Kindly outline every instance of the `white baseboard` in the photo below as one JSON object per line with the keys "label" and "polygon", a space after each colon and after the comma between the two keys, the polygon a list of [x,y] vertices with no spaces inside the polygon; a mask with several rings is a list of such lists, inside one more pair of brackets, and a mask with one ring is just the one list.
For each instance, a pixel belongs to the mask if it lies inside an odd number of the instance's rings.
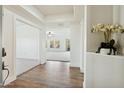
{"label": "white baseboard", "polygon": [[83,83],[83,88],[86,88],[85,81]]}
{"label": "white baseboard", "polygon": [[79,72],[84,73],[84,70],[82,69],[79,70],[81,71]]}
{"label": "white baseboard", "polygon": [[17,79],[16,78],[15,76],[11,76],[13,77],[9,77],[6,81],[4,85],[4,86]]}
{"label": "white baseboard", "polygon": [[15,58],[18,60],[29,60],[40,61],[39,59],[31,58]]}
{"label": "white baseboard", "polygon": [[80,68],[80,66],[72,64],[70,64],[70,67],[76,67]]}
{"label": "white baseboard", "polygon": [[46,60],[40,60],[40,64],[45,64],[46,62]]}
{"label": "white baseboard", "polygon": [[0,82],[0,88],[2,88],[2,84]]}
{"label": "white baseboard", "polygon": [[41,64],[45,64],[47,62],[41,62]]}
{"label": "white baseboard", "polygon": [[83,73],[84,73],[84,70],[81,66],[80,68],[80,72]]}

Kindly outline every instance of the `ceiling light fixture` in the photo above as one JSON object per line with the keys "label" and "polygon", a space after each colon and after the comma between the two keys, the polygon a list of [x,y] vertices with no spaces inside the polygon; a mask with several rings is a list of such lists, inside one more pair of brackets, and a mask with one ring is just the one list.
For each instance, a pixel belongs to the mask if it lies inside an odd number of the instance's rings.
{"label": "ceiling light fixture", "polygon": [[51,37],[55,35],[56,34],[50,31],[48,31],[47,34],[48,37]]}

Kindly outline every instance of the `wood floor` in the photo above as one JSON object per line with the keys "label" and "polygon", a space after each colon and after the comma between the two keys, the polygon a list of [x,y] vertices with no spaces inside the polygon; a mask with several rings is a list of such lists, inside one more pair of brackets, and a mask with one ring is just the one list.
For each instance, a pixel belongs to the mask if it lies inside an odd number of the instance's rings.
{"label": "wood floor", "polygon": [[46,64],[42,65],[40,65],[21,75],[16,78],[18,79],[9,84],[4,87],[8,88],[82,88],[83,86],[83,74],[81,74],[79,68],[75,68],[69,67],[70,63],[62,62],[52,61],[48,61]]}

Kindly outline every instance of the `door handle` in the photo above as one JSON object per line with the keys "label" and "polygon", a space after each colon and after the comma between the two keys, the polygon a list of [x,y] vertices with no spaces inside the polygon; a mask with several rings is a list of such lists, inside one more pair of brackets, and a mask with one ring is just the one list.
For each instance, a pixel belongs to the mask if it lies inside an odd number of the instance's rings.
{"label": "door handle", "polygon": [[2,57],[5,57],[6,55],[6,53],[5,48],[2,48]]}

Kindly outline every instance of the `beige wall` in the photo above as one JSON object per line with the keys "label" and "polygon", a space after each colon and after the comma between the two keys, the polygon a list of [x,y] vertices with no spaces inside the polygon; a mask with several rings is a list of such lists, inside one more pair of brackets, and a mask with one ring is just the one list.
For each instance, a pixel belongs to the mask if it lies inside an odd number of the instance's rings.
{"label": "beige wall", "polygon": [[[119,20],[120,24],[124,27],[124,6],[122,5],[121,4],[119,11],[120,9],[120,15],[117,17],[121,18]],[[118,36],[119,38],[118,37],[119,43],[121,46],[121,48],[124,48],[124,32],[123,34],[120,34],[120,36]]]}
{"label": "beige wall", "polygon": [[109,5],[110,6],[104,5],[96,5],[94,6],[88,6],[88,11],[87,9],[88,14],[87,19],[88,17],[87,26],[88,24],[87,31],[87,51],[90,52],[96,52],[97,48],[99,47],[101,42],[104,41],[104,37],[103,33],[91,33],[92,24],[95,25],[93,24],[103,23],[107,23],[105,24],[110,23],[114,22],[113,21],[113,6]]}
{"label": "beige wall", "polygon": [[[124,28],[124,6],[122,5],[115,5],[113,8],[113,24],[119,24],[123,26]],[[124,34],[120,33],[115,33],[111,35],[113,36],[113,38],[117,41],[118,41],[120,45],[120,49],[121,47],[123,50],[124,46],[124,41],[123,43],[124,38]],[[121,52],[122,52],[122,51],[121,50]]]}

